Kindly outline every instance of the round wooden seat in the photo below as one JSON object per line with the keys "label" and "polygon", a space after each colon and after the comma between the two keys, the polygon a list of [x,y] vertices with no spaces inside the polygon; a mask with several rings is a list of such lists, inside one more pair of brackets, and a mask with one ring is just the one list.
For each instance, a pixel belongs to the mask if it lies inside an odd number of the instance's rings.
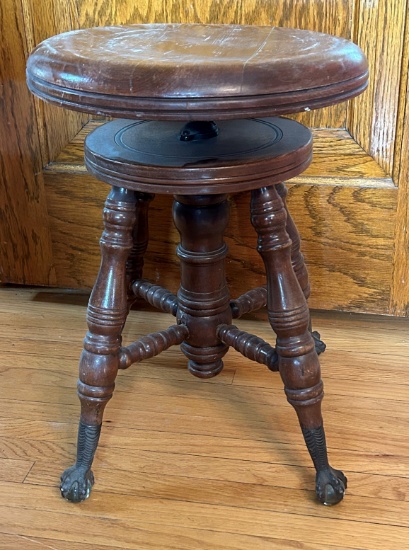
{"label": "round wooden seat", "polygon": [[234,119],[290,113],[319,108],[352,98],[364,90],[368,80],[367,62],[359,47],[347,40],[316,32],[283,28],[232,25],[168,24],[152,24],[94,28],[65,33],[48,39],[38,46],[28,59],[27,78],[30,89],[45,100],[75,110],[127,118],[145,118],[151,120],[181,120]]}

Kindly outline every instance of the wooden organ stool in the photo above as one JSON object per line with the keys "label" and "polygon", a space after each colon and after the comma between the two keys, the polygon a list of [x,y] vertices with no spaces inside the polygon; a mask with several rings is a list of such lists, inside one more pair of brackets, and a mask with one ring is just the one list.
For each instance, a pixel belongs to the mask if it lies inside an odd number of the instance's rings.
{"label": "wooden organ stool", "polygon": [[[94,130],[85,141],[85,159],[88,170],[100,180],[113,186],[104,206],[104,230],[101,240],[101,267],[87,308],[88,329],[80,362],[78,389],[81,407],[76,464],[62,474],[61,494],[70,501],[80,501],[88,497],[94,481],[91,467],[99,438],[104,408],[112,396],[117,372],[178,344],[188,359],[188,368],[193,375],[204,378],[216,376],[223,367],[223,358],[229,347],[281,374],[288,402],[296,409],[302,432],[316,470],[316,494],[323,504],[335,504],[342,500],[346,486],[345,475],[329,466],[321,410],[323,390],[317,354],[324,346],[311,330],[307,301],[309,293],[308,277],[299,246],[299,235],[286,207],[284,181],[301,173],[311,162],[312,142],[310,130],[294,121],[276,116],[329,106],[356,96],[364,90],[368,81],[367,63],[359,47],[344,39],[309,31],[254,26],[154,24],[94,28],[70,32],[50,38],[39,45],[28,59],[27,78],[30,90],[44,100],[74,110],[111,116],[116,119]],[[231,301],[226,281],[224,263],[227,249],[223,236],[228,220],[230,193],[251,191],[251,221],[258,235],[257,248],[265,264],[267,284]],[[173,217],[181,239],[177,249],[181,270],[181,283],[177,295],[142,279],[143,256],[147,247],[148,207],[156,192],[174,195]],[[120,337],[130,306],[135,295],[177,318],[174,325],[163,331],[147,335],[123,348]],[[273,347],[258,337],[239,330],[231,320],[266,305],[277,345]]]}

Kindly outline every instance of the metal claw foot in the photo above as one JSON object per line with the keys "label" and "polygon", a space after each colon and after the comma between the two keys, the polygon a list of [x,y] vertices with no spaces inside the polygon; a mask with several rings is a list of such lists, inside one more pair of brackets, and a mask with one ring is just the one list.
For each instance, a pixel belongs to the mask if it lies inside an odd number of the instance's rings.
{"label": "metal claw foot", "polygon": [[307,447],[313,461],[316,471],[316,493],[319,501],[326,505],[333,505],[339,503],[343,498],[347,485],[347,480],[342,471],[336,470],[331,467],[328,462],[325,433],[322,425],[315,429],[302,428],[302,430]]}
{"label": "metal claw foot", "polygon": [[311,336],[313,337],[315,348],[317,355],[319,355],[324,352],[326,348],[326,344],[322,341],[320,337],[320,333],[316,331],[311,331]]}
{"label": "metal claw foot", "polygon": [[62,496],[67,500],[73,502],[80,502],[86,499],[90,496],[91,489],[94,483],[94,477],[91,470],[86,470],[80,466],[74,465],[66,470],[62,475],[60,488]]}
{"label": "metal claw foot", "polygon": [[101,429],[101,425],[89,426],[80,421],[78,433],[77,460],[75,465],[64,471],[61,477],[61,483],[60,488],[62,496],[66,499],[72,502],[80,502],[89,497],[94,482],[94,478],[91,467],[99,439]]}
{"label": "metal claw foot", "polygon": [[316,476],[316,493],[319,501],[328,506],[337,504],[343,499],[347,485],[347,479],[343,472],[329,467],[318,472]]}

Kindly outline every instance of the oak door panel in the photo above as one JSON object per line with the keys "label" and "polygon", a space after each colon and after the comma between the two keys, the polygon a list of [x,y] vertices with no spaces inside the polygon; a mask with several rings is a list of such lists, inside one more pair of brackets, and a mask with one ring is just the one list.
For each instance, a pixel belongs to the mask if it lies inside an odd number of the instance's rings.
{"label": "oak door panel", "polygon": [[25,52],[27,48],[24,29],[24,16],[22,8],[17,0],[3,0],[0,4],[0,114],[0,275],[2,282],[8,281],[31,284],[55,284],[51,245],[42,172],[39,135],[33,98],[25,85]]}
{"label": "oak door panel", "polygon": [[[225,0],[51,0],[5,0],[0,9],[8,13],[6,21],[18,20],[19,34],[8,28],[3,35],[3,65],[11,71],[11,79],[22,84],[25,59],[28,52],[42,39],[62,31],[90,26],[128,23],[183,22],[256,24],[305,28],[343,36],[359,43],[368,56],[371,73],[369,89],[352,102],[294,116],[316,130],[315,137],[314,162],[310,168],[290,184],[289,203],[304,239],[303,249],[310,272],[313,291],[311,303],[314,307],[406,314],[409,302],[408,211],[409,168],[406,152],[409,146],[408,70],[409,44],[406,32],[408,13],[406,0],[374,1],[368,0]],[[19,92],[19,112],[13,106],[14,82],[3,97],[2,111],[7,121],[2,134],[5,141],[10,120],[19,122],[13,127],[14,137],[7,143],[14,153],[8,159],[1,199],[3,216],[0,220],[0,230],[7,236],[3,244],[3,281],[78,287],[90,287],[99,263],[98,239],[101,227],[101,208],[107,188],[86,175],[81,157],[84,134],[94,126],[86,117],[43,104],[32,98],[26,90]],[[229,277],[235,295],[262,281],[261,263],[254,249],[253,232],[247,217],[247,197],[232,198],[232,214],[227,239],[230,246]],[[153,208],[152,242],[147,256],[146,275],[174,287],[178,278],[178,266],[173,253],[177,235],[172,225],[167,199],[158,198]],[[28,143],[29,154],[18,156],[23,142]],[[161,244],[158,226],[169,237]],[[37,232],[29,234],[26,227],[35,227]],[[22,190],[28,181],[31,194]]]}

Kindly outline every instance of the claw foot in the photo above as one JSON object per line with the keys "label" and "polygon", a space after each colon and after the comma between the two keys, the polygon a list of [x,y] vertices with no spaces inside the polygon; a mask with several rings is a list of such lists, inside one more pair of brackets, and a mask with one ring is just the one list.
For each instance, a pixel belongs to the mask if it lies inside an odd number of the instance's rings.
{"label": "claw foot", "polygon": [[92,471],[74,465],[63,473],[61,477],[61,483],[60,488],[62,496],[67,500],[74,502],[80,502],[89,497],[94,481],[94,477]]}
{"label": "claw foot", "polygon": [[313,338],[315,346],[315,350],[317,354],[318,355],[319,355],[324,352],[326,348],[326,344],[320,339],[320,333],[316,331],[311,332],[311,334]]}
{"label": "claw foot", "polygon": [[347,484],[347,479],[341,471],[329,467],[329,468],[319,471],[316,477],[316,493],[319,500],[321,502],[325,505],[334,505],[338,503],[343,499]]}

